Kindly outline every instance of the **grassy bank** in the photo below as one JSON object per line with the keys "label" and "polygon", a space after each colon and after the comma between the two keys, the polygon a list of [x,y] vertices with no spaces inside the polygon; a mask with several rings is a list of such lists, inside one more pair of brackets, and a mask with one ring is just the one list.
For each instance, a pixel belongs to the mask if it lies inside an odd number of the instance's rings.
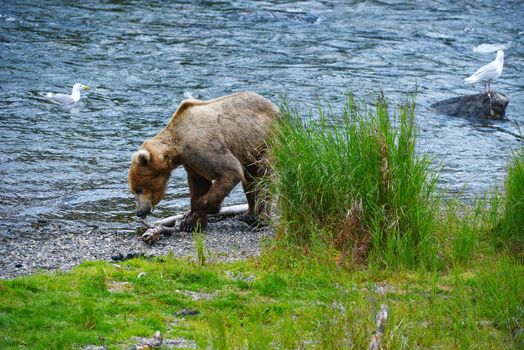
{"label": "grassy bank", "polygon": [[2,348],[51,349],[81,348],[86,345],[104,345],[111,349],[129,348],[139,342],[135,337],[151,337],[156,330],[161,331],[166,342],[177,342],[187,348],[238,349],[304,348],[325,349],[366,348],[375,332],[375,315],[381,304],[387,304],[390,310],[382,343],[385,348],[517,348],[522,336],[515,333],[521,325],[523,281],[523,267],[510,258],[492,260],[471,268],[453,268],[447,273],[429,273],[417,271],[347,272],[336,267],[317,264],[307,259],[297,261],[294,268],[280,268],[265,260],[203,266],[165,256],[161,261],[132,260],[116,267],[108,263],[86,263],[71,273],[33,276],[0,282],[0,343]]}
{"label": "grassy bank", "polygon": [[385,349],[440,348],[518,349],[524,347],[524,269],[522,257],[524,197],[524,152],[514,152],[503,187],[467,206],[456,200],[443,200],[434,186],[438,175],[431,171],[429,158],[415,151],[417,131],[411,102],[392,110],[381,98],[373,108],[356,103],[350,96],[340,114],[313,113],[309,119],[300,118],[291,108],[284,106],[284,120],[274,140],[272,157],[274,176],[270,187],[280,213],[275,222],[276,239],[270,242],[261,257],[229,264],[209,263],[204,237],[195,234],[197,250],[193,259],[177,259],[171,256],[154,259],[135,259],[118,264],[87,262],[69,273],[40,274],[0,282],[0,349],[81,349],[88,345],[103,346],[110,349],[126,349],[142,342],[138,337],[151,337],[158,330],[163,334],[165,347],[228,349],[366,349],[376,331],[376,315],[382,304],[390,308],[380,346]]}

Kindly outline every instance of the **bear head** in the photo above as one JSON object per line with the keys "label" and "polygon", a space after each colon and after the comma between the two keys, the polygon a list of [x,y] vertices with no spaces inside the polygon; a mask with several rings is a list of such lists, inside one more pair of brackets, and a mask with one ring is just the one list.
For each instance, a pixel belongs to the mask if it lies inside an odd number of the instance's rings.
{"label": "bear head", "polygon": [[160,201],[163,198],[168,180],[172,169],[169,165],[169,162],[164,155],[153,147],[147,147],[146,142],[139,151],[135,152],[132,156],[131,164],[128,176],[128,184],[131,191],[135,195],[136,211],[137,217],[144,217],[153,211],[155,207]]}

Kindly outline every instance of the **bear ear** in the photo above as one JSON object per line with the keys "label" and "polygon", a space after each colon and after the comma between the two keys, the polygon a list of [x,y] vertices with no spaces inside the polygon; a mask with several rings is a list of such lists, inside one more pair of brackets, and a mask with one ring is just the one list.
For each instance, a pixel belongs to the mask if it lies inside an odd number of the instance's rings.
{"label": "bear ear", "polygon": [[146,149],[141,149],[133,154],[132,158],[132,162],[143,166],[147,165],[150,161],[151,156],[149,151],[145,150]]}

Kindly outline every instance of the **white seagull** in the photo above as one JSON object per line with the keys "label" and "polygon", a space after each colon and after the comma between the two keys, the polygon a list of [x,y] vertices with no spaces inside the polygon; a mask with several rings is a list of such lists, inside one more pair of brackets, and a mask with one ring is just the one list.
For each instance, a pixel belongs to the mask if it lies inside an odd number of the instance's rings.
{"label": "white seagull", "polygon": [[492,62],[484,66],[479,69],[472,75],[464,80],[465,84],[471,84],[479,82],[484,82],[485,86],[485,92],[490,93],[490,83],[501,75],[503,69],[504,59],[504,52],[500,49],[497,53],[496,59]]}
{"label": "white seagull", "polygon": [[67,94],[47,92],[44,96],[46,98],[50,101],[54,103],[61,104],[69,104],[78,102],[80,99],[80,90],[89,90],[89,87],[80,83],[75,83],[73,86],[71,95]]}

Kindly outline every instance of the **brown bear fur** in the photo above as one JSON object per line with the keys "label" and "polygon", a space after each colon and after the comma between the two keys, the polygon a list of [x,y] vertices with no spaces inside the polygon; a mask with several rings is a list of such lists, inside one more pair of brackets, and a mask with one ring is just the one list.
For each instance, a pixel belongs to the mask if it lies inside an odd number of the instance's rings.
{"label": "brown bear fur", "polygon": [[182,102],[166,127],[151,139],[145,141],[138,152],[133,154],[128,180],[130,189],[135,194],[137,215],[142,217],[150,213],[163,197],[170,174],[178,165],[183,165],[187,173],[191,204],[191,208],[182,221],[181,228],[190,232],[197,227],[204,229],[207,223],[207,215],[217,213],[223,200],[237,184],[241,181],[247,198],[249,208],[247,215],[256,217],[261,213],[256,186],[256,181],[267,173],[266,151],[268,138],[279,117],[279,109],[265,98],[252,92],[243,92],[206,101],[189,99]]}

